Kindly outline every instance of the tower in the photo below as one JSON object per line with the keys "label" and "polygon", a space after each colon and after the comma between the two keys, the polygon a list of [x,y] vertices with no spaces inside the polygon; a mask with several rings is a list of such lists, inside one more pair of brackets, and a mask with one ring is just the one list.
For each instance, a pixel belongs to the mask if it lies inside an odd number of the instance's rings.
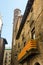
{"label": "tower", "polygon": [[1,14],[0,16],[0,37],[1,37],[2,25],[3,25],[2,20]]}

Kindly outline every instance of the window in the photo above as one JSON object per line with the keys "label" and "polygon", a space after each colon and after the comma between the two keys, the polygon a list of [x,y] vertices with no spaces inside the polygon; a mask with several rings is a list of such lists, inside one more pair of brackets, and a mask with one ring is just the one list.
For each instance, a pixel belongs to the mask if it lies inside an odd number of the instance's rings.
{"label": "window", "polygon": [[29,22],[29,20],[26,21]]}
{"label": "window", "polygon": [[31,32],[32,36],[32,39],[35,39],[35,27],[34,27]]}
{"label": "window", "polygon": [[24,38],[24,33],[22,36],[22,40],[24,41],[25,37]]}
{"label": "window", "polygon": [[18,48],[20,48],[20,43],[18,43]]}
{"label": "window", "polygon": [[22,40],[24,40],[24,36],[22,36]]}
{"label": "window", "polygon": [[12,52],[8,53],[11,54],[11,53]]}
{"label": "window", "polygon": [[35,32],[33,32],[32,35],[32,39],[35,39]]}
{"label": "window", "polygon": [[9,62],[11,61],[10,59]]}
{"label": "window", "polygon": [[11,58],[11,56],[8,57]]}
{"label": "window", "polygon": [[21,53],[21,48],[20,51]]}
{"label": "window", "polygon": [[24,47],[26,44],[26,40],[24,43]]}
{"label": "window", "polygon": [[34,21],[33,19],[30,24],[30,27],[33,25]]}

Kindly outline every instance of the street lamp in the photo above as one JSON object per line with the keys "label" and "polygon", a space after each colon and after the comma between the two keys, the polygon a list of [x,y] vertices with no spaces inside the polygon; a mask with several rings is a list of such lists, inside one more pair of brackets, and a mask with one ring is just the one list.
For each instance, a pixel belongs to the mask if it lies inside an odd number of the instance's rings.
{"label": "street lamp", "polygon": [[1,37],[2,25],[3,25],[1,15],[0,18],[0,39]]}

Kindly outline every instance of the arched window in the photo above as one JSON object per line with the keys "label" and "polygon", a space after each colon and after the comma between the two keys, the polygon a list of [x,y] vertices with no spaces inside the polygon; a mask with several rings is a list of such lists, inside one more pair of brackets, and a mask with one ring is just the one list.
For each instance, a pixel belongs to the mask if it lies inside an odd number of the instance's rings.
{"label": "arched window", "polygon": [[40,65],[40,63],[36,62],[35,65]]}

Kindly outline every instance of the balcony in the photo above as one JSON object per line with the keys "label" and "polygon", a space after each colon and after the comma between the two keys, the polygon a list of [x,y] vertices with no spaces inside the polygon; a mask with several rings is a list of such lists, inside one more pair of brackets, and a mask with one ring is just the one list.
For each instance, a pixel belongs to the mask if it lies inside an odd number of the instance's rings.
{"label": "balcony", "polygon": [[38,53],[37,52],[37,44],[36,40],[30,40],[29,43],[28,41],[26,45],[19,54],[18,57],[18,61],[20,61],[24,59],[28,56],[34,54]]}

